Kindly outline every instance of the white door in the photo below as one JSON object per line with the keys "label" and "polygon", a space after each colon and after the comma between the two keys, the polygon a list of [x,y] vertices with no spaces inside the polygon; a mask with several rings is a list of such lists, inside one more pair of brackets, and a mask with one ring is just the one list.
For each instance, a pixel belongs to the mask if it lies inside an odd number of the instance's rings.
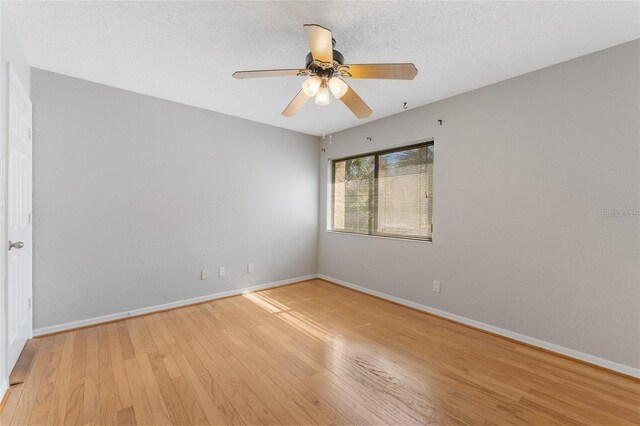
{"label": "white door", "polygon": [[8,371],[12,370],[27,340],[32,337],[32,317],[31,308],[32,286],[32,226],[31,222],[32,194],[32,105],[15,72],[10,68],[9,88],[8,153],[7,171],[8,187],[7,207],[8,237],[9,242],[4,248],[8,250],[8,343],[9,347],[8,362]]}

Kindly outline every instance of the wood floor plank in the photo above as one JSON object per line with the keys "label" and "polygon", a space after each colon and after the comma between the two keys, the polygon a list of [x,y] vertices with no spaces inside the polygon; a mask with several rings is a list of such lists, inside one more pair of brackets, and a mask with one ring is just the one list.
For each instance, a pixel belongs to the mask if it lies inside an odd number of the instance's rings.
{"label": "wood floor plank", "polygon": [[196,395],[183,376],[180,375],[172,379],[172,383],[189,418],[189,424],[198,425],[208,424],[207,418],[199,404]]}
{"label": "wood floor plank", "polygon": [[135,322],[142,340],[150,364],[157,381],[159,389],[168,412],[172,424],[189,424],[190,420],[182,405],[181,401],[177,394],[172,381],[165,367],[164,363],[152,337],[145,324],[144,318],[138,318],[132,321]]}
{"label": "wood floor plank", "polygon": [[219,409],[224,412],[231,411],[231,413],[226,415],[233,423],[258,424],[263,423],[255,412],[256,407],[249,405],[242,394],[240,386],[236,386],[231,383],[227,376],[222,373],[220,369],[212,366],[212,362],[208,359],[206,351],[196,340],[189,343],[193,351],[203,364],[208,372],[200,376],[201,379],[210,396],[219,395],[224,395],[220,398],[223,402],[219,404]]}
{"label": "wood floor plank", "polygon": [[174,339],[171,333],[167,327],[163,318],[164,315],[157,314],[153,316],[153,326],[156,327],[163,337],[171,354],[179,367],[182,375],[193,391],[195,397],[207,420],[211,424],[220,424],[225,423],[224,419],[222,415],[215,404],[210,398],[206,390],[202,384],[197,374],[193,369],[181,349]]}
{"label": "wood floor plank", "polygon": [[129,406],[131,407],[124,408],[118,411],[117,418],[118,416],[118,425],[136,425],[137,423],[133,406]]}
{"label": "wood floor plank", "polygon": [[[259,399],[259,402],[252,406],[256,407],[259,415],[269,418],[273,415],[277,421],[265,421],[265,424],[294,424],[296,420],[275,396],[269,390],[270,385],[265,382],[261,377],[256,377],[247,367],[241,357],[234,356],[231,350],[233,348],[231,344],[225,337],[219,323],[217,323],[211,313],[205,307],[201,307],[197,310],[193,310],[192,314],[197,315],[202,321],[201,323],[206,331],[215,343],[215,350],[220,357],[216,359],[223,365],[224,370],[235,373],[239,379],[248,387],[247,396],[247,400],[253,400],[253,394]],[[263,405],[267,411],[266,412],[261,409]]]}
{"label": "wood floor plank", "polygon": [[[1,411],[0,412],[0,425],[10,425],[13,417],[15,413],[22,391],[24,388],[24,383],[18,383],[10,388],[10,390],[8,390],[9,394],[5,394],[3,404],[0,404]],[[13,396],[13,399],[8,397]]]}
{"label": "wood floor plank", "polygon": [[[301,383],[305,389],[314,389],[315,395],[307,393],[307,398],[319,397],[332,407],[328,415],[335,416],[331,411],[339,412],[339,417],[332,419],[338,423],[342,422],[351,424],[384,423],[380,419],[367,413],[370,420],[365,420],[361,413],[354,409],[355,404],[345,404],[352,398],[329,386],[325,387],[322,381],[313,379],[320,377],[318,373],[325,367],[295,349],[299,342],[292,342],[283,338],[277,327],[266,318],[257,322],[254,331],[253,337],[265,341],[274,342],[271,346],[272,358],[284,369],[289,369]],[[251,306],[240,299],[236,299],[234,306],[239,312],[245,312],[249,317],[258,318],[256,312],[249,310]]]}
{"label": "wood floor plank", "polygon": [[118,415],[118,411],[116,399],[116,389],[111,358],[111,350],[109,340],[109,327],[98,327],[98,354],[99,376],[99,392],[98,390],[100,404],[99,417],[99,423],[103,425],[108,425],[117,424]]}
{"label": "wood floor plank", "polygon": [[[124,410],[133,406],[127,377],[126,373],[125,360],[122,349],[120,337],[116,323],[112,323],[107,325],[111,362],[116,392],[116,406],[119,413]],[[117,417],[120,418],[120,413]]]}
{"label": "wood floor plank", "polygon": [[144,389],[154,420],[154,424],[171,424],[171,420],[159,386],[157,378],[153,371],[149,358],[140,335],[136,320],[132,319],[126,321],[134,350],[138,368],[144,385]]}
{"label": "wood floor plank", "polygon": [[72,361],[69,387],[67,395],[67,400],[64,424],[71,425],[81,424],[83,419],[84,388],[86,365],[87,338],[88,330],[85,329],[76,331],[76,336]]}
{"label": "wood floor plank", "polygon": [[640,424],[640,382],[537,349],[319,280],[304,282],[37,339],[31,367],[22,384],[13,387],[0,418],[0,424],[365,424],[502,425],[506,424],[565,425],[598,424],[610,426]]}
{"label": "wood floor plank", "polygon": [[46,424],[51,406],[51,402],[56,380],[59,370],[58,368],[62,357],[62,348],[69,335],[58,335],[53,338],[51,351],[48,353],[47,366],[37,391],[34,404],[31,411],[27,424],[32,425],[37,425]]}
{"label": "wood floor plank", "polygon": [[142,425],[150,425],[155,423],[145,390],[145,386],[139,371],[137,363],[135,358],[129,358],[125,360],[125,368],[129,382],[131,396],[135,417],[138,423]]}
{"label": "wood floor plank", "polygon": [[[204,365],[191,346],[192,343],[195,339],[191,330],[187,329],[176,312],[171,312],[168,318],[165,322],[172,333],[174,338],[181,349],[182,355],[194,372],[198,375],[198,379],[219,412],[222,416],[225,424],[239,424],[246,423],[219,387],[214,381]],[[250,407],[246,407],[250,413]]]}
{"label": "wood floor plank", "polygon": [[98,331],[101,327],[87,329],[85,371],[83,393],[83,408],[82,423],[86,425],[97,424],[99,420],[100,407],[99,392],[99,374],[98,351]]}
{"label": "wood floor plank", "polygon": [[[210,340],[202,332],[194,334],[198,339],[189,343],[215,382],[218,383],[221,390],[232,404],[244,421],[250,424],[272,424],[277,423],[276,418],[251,389],[228,364],[225,360],[217,351]],[[186,312],[179,313],[184,325],[194,330],[207,330],[207,325],[198,316],[190,315]]]}
{"label": "wood floor plank", "polygon": [[[299,391],[297,379],[287,370],[279,370],[279,375],[276,377],[272,375],[263,375],[264,371],[274,371],[273,360],[264,349],[264,344],[251,339],[246,329],[235,325],[229,318],[226,322],[226,328],[223,332],[229,342],[235,347],[234,356],[241,357],[246,366],[251,370],[254,376],[263,376],[271,391],[296,418],[303,418],[310,423],[330,423],[333,416],[325,402],[319,398],[315,399],[313,405],[306,402],[307,398]],[[228,319],[229,310],[221,305],[219,307]],[[249,323],[245,320],[245,327]]]}
{"label": "wood floor plank", "polygon": [[57,378],[54,386],[50,408],[47,421],[47,424],[56,424],[54,425],[64,424],[64,420],[66,415],[66,409],[68,401],[68,394],[71,378],[73,356],[77,332],[72,332],[67,335],[62,351],[60,364],[58,368]]}

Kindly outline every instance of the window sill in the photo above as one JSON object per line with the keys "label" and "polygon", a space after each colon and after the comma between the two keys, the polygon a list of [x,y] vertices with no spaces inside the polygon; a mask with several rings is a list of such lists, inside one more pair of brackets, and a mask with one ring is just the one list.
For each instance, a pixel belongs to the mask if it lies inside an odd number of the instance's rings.
{"label": "window sill", "polygon": [[432,239],[426,239],[406,238],[389,236],[371,235],[351,232],[327,230],[324,231],[328,234],[346,235],[363,237],[368,238],[372,238],[390,240],[394,240],[410,242],[431,244],[433,243]]}

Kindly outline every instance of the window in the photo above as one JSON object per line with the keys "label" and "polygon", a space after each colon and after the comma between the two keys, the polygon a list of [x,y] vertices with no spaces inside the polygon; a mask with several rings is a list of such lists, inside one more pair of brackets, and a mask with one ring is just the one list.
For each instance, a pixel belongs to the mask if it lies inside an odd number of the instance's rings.
{"label": "window", "polygon": [[432,237],[433,142],[420,144],[342,159],[333,160],[331,165],[332,183],[331,197],[332,217],[330,230],[340,232],[424,240],[430,241]]}

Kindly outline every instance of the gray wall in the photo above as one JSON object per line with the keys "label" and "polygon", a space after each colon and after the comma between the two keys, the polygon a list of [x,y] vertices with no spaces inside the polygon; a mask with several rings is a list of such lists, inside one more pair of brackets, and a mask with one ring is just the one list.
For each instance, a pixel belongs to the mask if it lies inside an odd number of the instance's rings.
{"label": "gray wall", "polygon": [[[321,158],[321,215],[319,272],[328,276],[633,367],[640,367],[640,217],[611,218],[601,215],[603,209],[640,209],[640,41],[634,41],[333,135],[333,144],[321,143],[326,152]],[[434,239],[433,244],[326,233],[327,160],[431,137],[435,138],[434,189]],[[432,293],[432,280],[442,280],[442,293]]]}
{"label": "gray wall", "polygon": [[[0,130],[0,170],[6,170],[7,164],[8,142],[8,111],[6,103],[8,99],[5,91],[8,86],[9,75],[7,70],[10,64],[28,94],[30,90],[30,67],[23,50],[15,34],[5,9],[5,4],[0,2]],[[7,250],[0,250],[0,398],[3,393],[3,382],[8,381],[7,360],[7,301]],[[2,214],[0,214],[0,241],[7,242],[7,225],[4,219],[6,217],[7,183],[4,172],[0,172],[0,197]]]}
{"label": "gray wall", "polygon": [[[318,181],[319,144],[314,137],[44,71],[34,69],[31,76],[34,114],[34,329],[219,292],[317,273]],[[217,278],[217,266],[226,266],[227,277]],[[210,269],[210,279],[199,280],[202,268]],[[255,263],[255,273],[246,274],[246,263]]]}

